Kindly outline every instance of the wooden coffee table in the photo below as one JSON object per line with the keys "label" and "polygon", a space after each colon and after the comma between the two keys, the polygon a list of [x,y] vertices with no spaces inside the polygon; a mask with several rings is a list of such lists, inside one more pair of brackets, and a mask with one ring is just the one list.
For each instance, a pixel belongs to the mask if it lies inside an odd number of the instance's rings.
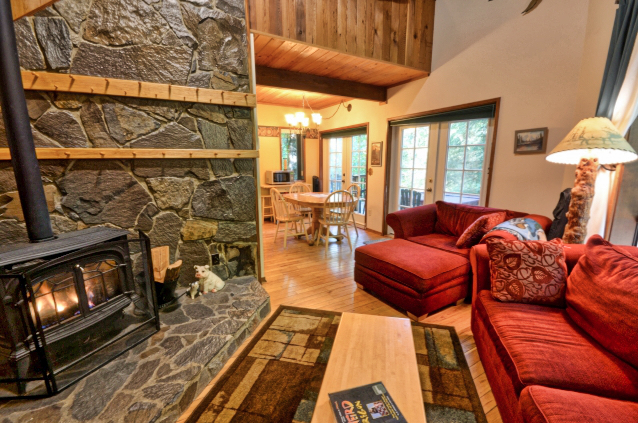
{"label": "wooden coffee table", "polygon": [[312,423],[335,423],[336,419],[330,405],[328,394],[355,387],[381,381],[409,423],[426,423],[425,413],[410,320],[406,319],[348,313],[343,313],[319,394],[313,417]]}

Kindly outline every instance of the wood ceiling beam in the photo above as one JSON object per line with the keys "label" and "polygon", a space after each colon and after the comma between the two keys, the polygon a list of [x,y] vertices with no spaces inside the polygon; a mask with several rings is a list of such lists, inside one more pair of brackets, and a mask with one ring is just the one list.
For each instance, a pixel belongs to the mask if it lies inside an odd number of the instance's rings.
{"label": "wood ceiling beam", "polygon": [[258,85],[313,92],[338,96],[382,102],[387,101],[387,89],[384,87],[344,80],[279,69],[272,68],[264,66],[256,66],[256,80]]}
{"label": "wood ceiling beam", "polygon": [[24,16],[35,13],[51,5],[58,0],[11,0],[13,20],[17,20]]}

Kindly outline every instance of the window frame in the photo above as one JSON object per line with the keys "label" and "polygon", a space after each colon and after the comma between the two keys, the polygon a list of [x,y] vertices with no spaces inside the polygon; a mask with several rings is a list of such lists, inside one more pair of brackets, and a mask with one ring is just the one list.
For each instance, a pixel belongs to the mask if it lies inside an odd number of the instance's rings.
{"label": "window frame", "polygon": [[280,143],[280,166],[282,170],[289,170],[284,168],[284,135],[293,135],[300,138],[297,142],[298,146],[297,151],[297,172],[295,172],[295,181],[305,181],[305,134],[300,134],[293,128],[280,128],[280,137],[279,135]]}

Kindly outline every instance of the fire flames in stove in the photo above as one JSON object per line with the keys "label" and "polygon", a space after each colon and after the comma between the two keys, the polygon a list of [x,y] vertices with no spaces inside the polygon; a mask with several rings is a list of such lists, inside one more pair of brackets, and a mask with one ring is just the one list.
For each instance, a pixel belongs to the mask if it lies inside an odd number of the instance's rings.
{"label": "fire flames in stove", "polygon": [[[118,270],[120,266],[115,259],[108,259],[90,263],[84,266],[75,265],[76,271],[68,271],[38,278],[33,285],[37,311],[39,313],[43,329],[67,322],[71,319],[95,308],[122,294],[123,290]],[[86,303],[82,304],[82,295],[77,295],[81,290],[85,292]],[[77,270],[82,274],[79,282],[76,274]],[[31,313],[35,321],[35,314],[31,305]]]}

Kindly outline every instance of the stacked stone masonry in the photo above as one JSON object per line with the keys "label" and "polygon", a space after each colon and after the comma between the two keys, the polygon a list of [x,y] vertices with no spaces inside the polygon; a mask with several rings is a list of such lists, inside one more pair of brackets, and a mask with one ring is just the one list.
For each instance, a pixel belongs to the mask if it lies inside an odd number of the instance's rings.
{"label": "stacked stone masonry", "polygon": [[217,374],[235,351],[254,331],[262,320],[270,313],[270,302],[267,294],[259,282],[253,277],[232,278],[222,291],[199,296],[193,300],[189,296],[182,297],[179,309],[160,314],[161,328],[158,333],[91,375],[57,395],[46,399],[4,402],[0,408],[0,421],[4,423],[11,422],[66,423],[89,422],[118,423],[174,423]]}
{"label": "stacked stone masonry", "polygon": [[[194,265],[209,264],[222,279],[255,274],[257,258],[256,236],[254,160],[250,159],[172,160],[79,160],[41,161],[42,179],[53,207],[51,215],[54,232],[61,233],[93,226],[110,226],[128,229],[133,235],[139,229],[150,235],[153,246],[169,245],[172,260],[184,260],[180,284],[186,285],[194,280]],[[246,92],[249,91],[244,0],[62,0],[33,16],[15,22],[22,69],[97,76]],[[254,149],[252,109],[194,103],[49,92],[26,91],[28,108],[36,147],[98,148]],[[27,242],[24,220],[15,211],[18,198],[10,162],[0,162],[0,238],[6,243]],[[0,147],[7,147],[6,133],[0,120]],[[220,264],[213,267],[210,255],[220,253]]]}

